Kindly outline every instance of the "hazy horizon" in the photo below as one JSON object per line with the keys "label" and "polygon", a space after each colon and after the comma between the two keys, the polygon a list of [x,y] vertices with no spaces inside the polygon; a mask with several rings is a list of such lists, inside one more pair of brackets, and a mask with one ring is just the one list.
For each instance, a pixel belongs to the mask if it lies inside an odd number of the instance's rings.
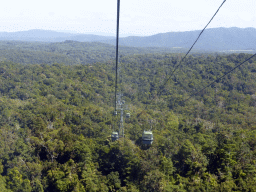
{"label": "hazy horizon", "polygon": [[[101,32],[90,32],[80,33],[72,31],[66,30],[55,30],[47,29],[49,30],[41,29],[27,29],[29,30],[17,31],[10,32],[4,31],[0,31],[0,33],[8,33],[23,32],[36,30],[49,31],[57,32],[61,33],[65,33],[75,35],[93,35],[104,36],[115,37],[116,35],[117,34],[113,34]],[[150,35],[146,35],[130,34],[123,34],[119,36],[121,37],[138,36],[142,37],[151,36],[159,34],[169,33],[167,32],[160,33],[162,32]],[[256,29],[256,28],[252,27],[247,27],[243,28],[237,27],[216,27],[219,28],[238,28],[243,29],[252,28]],[[175,31],[178,32],[190,32],[188,31]],[[215,28],[206,28],[209,29],[217,29]],[[198,31],[196,30],[189,30],[192,31]]]}

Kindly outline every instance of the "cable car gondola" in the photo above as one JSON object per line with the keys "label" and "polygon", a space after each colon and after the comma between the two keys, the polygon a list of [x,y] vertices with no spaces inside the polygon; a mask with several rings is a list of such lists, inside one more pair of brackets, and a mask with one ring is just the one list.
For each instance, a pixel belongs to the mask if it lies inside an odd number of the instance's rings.
{"label": "cable car gondola", "polygon": [[119,139],[119,136],[118,132],[112,132],[111,137],[112,141],[115,141]]}
{"label": "cable car gondola", "polygon": [[152,131],[144,131],[142,137],[142,143],[146,145],[151,145],[153,142],[153,135]]}

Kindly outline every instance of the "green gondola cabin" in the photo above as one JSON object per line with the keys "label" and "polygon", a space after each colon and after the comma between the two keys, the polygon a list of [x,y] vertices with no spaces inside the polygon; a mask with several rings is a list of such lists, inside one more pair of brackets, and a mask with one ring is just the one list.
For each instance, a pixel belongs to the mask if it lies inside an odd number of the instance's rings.
{"label": "green gondola cabin", "polygon": [[142,143],[147,145],[151,145],[153,142],[153,135],[152,131],[144,131],[142,137]]}
{"label": "green gondola cabin", "polygon": [[112,141],[115,141],[119,139],[119,136],[118,132],[112,132],[111,137]]}

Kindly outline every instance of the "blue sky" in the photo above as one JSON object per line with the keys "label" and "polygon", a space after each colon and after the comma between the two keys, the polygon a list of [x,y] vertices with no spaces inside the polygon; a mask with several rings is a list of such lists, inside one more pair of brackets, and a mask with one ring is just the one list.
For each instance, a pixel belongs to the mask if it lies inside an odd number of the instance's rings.
{"label": "blue sky", "polygon": [[[71,31],[80,33],[105,34],[114,35],[116,30],[116,0],[74,0],[70,1],[62,0],[10,0],[1,2],[0,13],[0,31],[14,32],[15,31],[22,31],[32,29],[42,29],[60,31]],[[144,36],[174,31],[185,31],[198,30],[203,28],[224,0],[121,0],[120,31],[121,36],[134,35]],[[256,28],[256,0],[227,0],[218,14],[208,28],[223,27],[252,27]]]}

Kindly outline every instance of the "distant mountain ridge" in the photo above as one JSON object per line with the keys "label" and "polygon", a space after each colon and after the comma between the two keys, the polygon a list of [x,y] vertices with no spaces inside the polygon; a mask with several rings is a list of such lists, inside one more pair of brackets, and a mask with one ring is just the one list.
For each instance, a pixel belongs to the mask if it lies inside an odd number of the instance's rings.
{"label": "distant mountain ridge", "polygon": [[[248,50],[256,51],[256,28],[241,28],[233,27],[231,28],[214,28],[206,29],[198,41],[194,48],[198,50],[209,51],[218,51],[237,50],[241,50],[245,51]],[[68,40],[78,41],[83,42],[100,42],[115,45],[116,42],[115,37],[110,36],[106,36],[83,34],[79,34],[59,32],[47,30],[31,30],[27,31],[15,32],[10,33],[6,32],[0,32],[0,40],[8,41],[9,40],[29,41],[52,42],[60,42]],[[178,47],[187,49],[191,46],[198,36],[201,31],[197,29],[196,31],[176,32],[160,33],[155,35],[149,36],[132,36],[120,38],[120,45],[131,47],[154,47],[169,48]]]}
{"label": "distant mountain ridge", "polygon": [[[245,28],[245,29],[233,27],[234,28],[216,28],[206,29],[199,39],[194,48],[199,50],[212,51],[239,50],[256,50],[256,28]],[[167,48],[178,47],[187,48],[191,47],[194,42],[197,38],[201,31],[197,30],[198,31],[174,32],[162,33],[150,36],[142,37],[132,37],[120,38],[120,45],[126,46],[141,47],[169,47]],[[113,44],[116,42],[113,40],[104,40],[105,43]]]}
{"label": "distant mountain ridge", "polygon": [[95,35],[91,34],[79,34],[60,32],[53,31],[49,30],[45,30],[36,29],[32,30],[15,32],[0,32],[0,40],[3,41],[7,41],[12,40],[17,41],[31,41],[50,42],[60,42],[64,41],[69,40],[84,42],[100,41],[103,40],[114,39],[114,37],[104,36]]}

